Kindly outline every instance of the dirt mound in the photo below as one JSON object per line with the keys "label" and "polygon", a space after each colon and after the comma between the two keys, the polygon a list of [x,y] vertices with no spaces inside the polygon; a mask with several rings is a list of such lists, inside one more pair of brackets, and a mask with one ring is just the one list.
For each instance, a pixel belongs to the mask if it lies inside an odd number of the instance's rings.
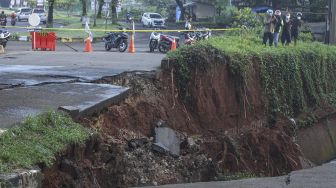
{"label": "dirt mound", "polygon": [[[216,55],[211,54],[199,60],[204,62],[204,66],[195,66],[190,73],[190,81],[186,84],[184,93],[177,85],[180,78],[176,77],[176,67],[173,62],[163,61],[161,72],[133,72],[111,77],[106,77],[96,82],[122,85],[131,87],[130,96],[118,105],[111,106],[95,116],[80,120],[82,124],[98,130],[98,139],[94,139],[85,146],[75,146],[63,155],[59,157],[55,166],[50,169],[45,169],[44,187],[120,187],[217,180],[228,175],[243,172],[254,175],[270,176],[279,175],[301,168],[300,159],[301,153],[288,130],[290,123],[285,117],[274,128],[268,128],[261,88],[259,80],[259,69],[256,64],[251,67],[246,81],[247,85],[243,92],[225,63],[229,59]],[[181,155],[177,157],[156,152],[152,149],[154,128],[157,122],[162,120],[177,132],[181,140]],[[129,146],[129,141],[133,139],[143,139],[147,141],[135,148]]]}

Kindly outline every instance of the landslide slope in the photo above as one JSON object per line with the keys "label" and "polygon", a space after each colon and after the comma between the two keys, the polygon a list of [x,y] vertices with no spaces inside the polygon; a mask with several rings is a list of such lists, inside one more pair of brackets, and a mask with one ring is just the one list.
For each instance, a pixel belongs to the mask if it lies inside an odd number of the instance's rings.
{"label": "landslide slope", "polygon": [[[183,47],[167,56],[162,62],[161,70],[154,72],[133,72],[104,78],[96,82],[122,85],[131,87],[130,96],[119,104],[111,106],[99,114],[81,120],[83,124],[97,130],[100,135],[99,139],[93,141],[84,148],[74,147],[60,157],[52,169],[45,169],[45,178],[44,186],[49,187],[69,186],[74,187],[114,187],[133,186],[229,179],[232,175],[240,177],[281,175],[302,168],[300,161],[301,153],[299,146],[294,142],[295,132],[298,128],[290,120],[312,109],[332,105],[335,100],[336,78],[336,48],[314,43],[301,43],[297,46],[271,48],[260,46],[257,39],[245,37],[219,37],[196,45]],[[154,127],[162,120],[181,136],[181,154],[178,158],[154,152],[151,148]],[[130,139],[141,139],[146,141],[134,148],[129,145]],[[73,170],[64,170],[60,166],[66,162]],[[308,122],[302,121],[298,126],[306,126]]]}

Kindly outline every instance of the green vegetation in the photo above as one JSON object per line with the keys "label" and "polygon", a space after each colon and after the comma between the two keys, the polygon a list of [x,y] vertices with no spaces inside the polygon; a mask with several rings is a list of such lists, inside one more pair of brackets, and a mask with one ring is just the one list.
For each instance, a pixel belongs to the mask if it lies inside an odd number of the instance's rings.
{"label": "green vegetation", "polygon": [[252,178],[263,177],[265,176],[261,174],[258,176],[254,174],[247,172],[237,172],[239,173],[230,174],[226,174],[218,177],[217,180],[218,181],[227,181],[238,180]]}
{"label": "green vegetation", "polygon": [[0,136],[0,172],[8,172],[20,168],[30,168],[38,164],[44,164],[48,166],[52,165],[55,159],[55,155],[65,150],[69,144],[83,144],[85,140],[87,140],[89,136],[89,130],[72,121],[72,119],[66,115],[55,112],[48,112],[35,117],[30,117],[17,127],[8,130]]}
{"label": "green vegetation", "polygon": [[[173,53],[168,54],[168,58],[172,58],[177,60],[176,67],[177,81],[182,97],[185,102],[190,102],[192,97],[188,88],[192,70],[197,63],[200,70],[205,67],[204,63],[224,63],[223,58],[228,60],[227,62],[231,73],[235,80],[239,97],[242,101],[246,88],[246,80],[252,67],[260,69],[261,84],[266,98],[266,112],[269,116],[269,120],[275,120],[278,113],[281,113],[291,117],[295,117],[300,113],[312,107],[316,107],[320,105],[324,102],[331,102],[336,101],[336,95],[334,94],[336,90],[336,47],[327,46],[319,43],[307,42],[299,42],[297,46],[276,47],[266,47],[260,44],[262,39],[248,33],[241,36],[227,36],[217,37],[205,42],[202,42],[193,46],[186,46]],[[213,57],[224,57],[222,58],[215,58]]]}

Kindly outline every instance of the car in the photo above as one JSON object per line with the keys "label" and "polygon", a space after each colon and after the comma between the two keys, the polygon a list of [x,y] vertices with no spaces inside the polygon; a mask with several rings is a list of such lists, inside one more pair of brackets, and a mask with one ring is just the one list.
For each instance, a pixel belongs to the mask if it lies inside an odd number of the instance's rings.
{"label": "car", "polygon": [[141,19],[141,21],[144,27],[164,27],[165,25],[165,21],[164,19],[160,14],[156,13],[152,13],[146,12],[148,13],[144,13]]}
{"label": "car", "polygon": [[40,18],[40,22],[43,22],[41,23],[46,24],[47,20],[47,18],[45,10],[42,8],[34,8],[32,12],[33,13],[37,14]]}
{"label": "car", "polygon": [[18,21],[21,22],[23,20],[29,21],[28,20],[28,19],[31,13],[32,9],[28,7],[22,7],[21,9],[20,7],[16,13]]}
{"label": "car", "polygon": [[266,6],[256,6],[252,8],[252,11],[256,13],[265,13],[268,11],[266,10],[272,9],[272,7]]}

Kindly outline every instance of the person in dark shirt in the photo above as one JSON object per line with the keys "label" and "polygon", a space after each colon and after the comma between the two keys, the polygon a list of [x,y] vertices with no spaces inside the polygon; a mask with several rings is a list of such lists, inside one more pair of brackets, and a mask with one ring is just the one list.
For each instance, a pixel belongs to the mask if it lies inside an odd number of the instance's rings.
{"label": "person in dark shirt", "polygon": [[275,22],[274,37],[274,44],[276,48],[278,45],[279,40],[279,36],[281,32],[283,25],[284,25],[283,20],[281,16],[281,12],[280,10],[276,10],[275,13]]}
{"label": "person in dark shirt", "polygon": [[290,15],[288,12],[286,16],[284,19],[284,23],[283,30],[281,38],[282,45],[289,45],[291,42],[291,36],[292,20],[290,19]]}
{"label": "person in dark shirt", "polygon": [[292,27],[291,32],[292,38],[294,41],[294,45],[296,45],[299,34],[299,30],[302,24],[301,17],[302,19],[302,13],[300,12],[298,12],[296,18],[293,19],[292,23]]}

